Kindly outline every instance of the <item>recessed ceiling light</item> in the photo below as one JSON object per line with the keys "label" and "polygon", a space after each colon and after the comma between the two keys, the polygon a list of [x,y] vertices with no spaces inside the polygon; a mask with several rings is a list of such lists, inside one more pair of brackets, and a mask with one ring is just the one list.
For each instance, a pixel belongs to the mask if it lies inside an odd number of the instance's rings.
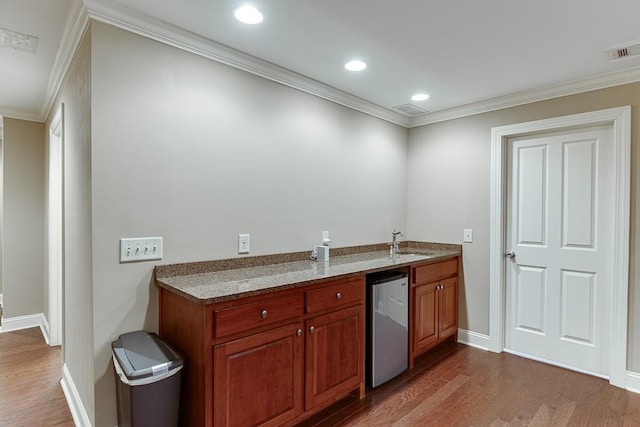
{"label": "recessed ceiling light", "polygon": [[411,97],[412,100],[415,101],[424,101],[430,98],[428,94],[420,93],[421,94],[416,94]]}
{"label": "recessed ceiling light", "polygon": [[354,60],[350,61],[345,64],[345,68],[350,71],[359,71],[363,70],[367,67],[366,63],[360,60]]}
{"label": "recessed ceiling light", "polygon": [[262,13],[253,6],[249,5],[245,5],[235,9],[234,14],[236,18],[241,22],[248,24],[257,24],[263,21],[263,17]]}

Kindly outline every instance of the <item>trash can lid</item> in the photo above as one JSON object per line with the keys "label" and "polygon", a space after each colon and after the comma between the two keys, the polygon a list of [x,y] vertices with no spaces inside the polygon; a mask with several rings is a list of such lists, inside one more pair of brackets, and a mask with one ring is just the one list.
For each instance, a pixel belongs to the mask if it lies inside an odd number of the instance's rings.
{"label": "trash can lid", "polygon": [[155,333],[151,333],[144,331],[136,331],[120,335],[119,339],[112,342],[113,353],[126,376],[131,380],[155,376],[162,374],[170,370],[175,369],[183,365],[183,360],[179,353],[168,344],[160,339]]}

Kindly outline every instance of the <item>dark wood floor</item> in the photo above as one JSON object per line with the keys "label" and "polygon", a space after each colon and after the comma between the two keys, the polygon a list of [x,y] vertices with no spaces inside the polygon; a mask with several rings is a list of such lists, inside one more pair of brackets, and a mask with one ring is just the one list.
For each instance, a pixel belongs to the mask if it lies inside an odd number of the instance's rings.
{"label": "dark wood floor", "polygon": [[[415,368],[375,390],[369,390],[364,400],[346,399],[301,425],[307,427],[364,426],[567,426],[640,426],[640,395],[611,386],[604,380],[506,354],[496,354],[453,343],[446,343],[417,361]],[[38,328],[0,334],[0,426],[74,426],[60,384],[60,348],[46,345]]]}
{"label": "dark wood floor", "polygon": [[455,343],[445,343],[434,351],[418,360],[413,370],[368,393],[364,400],[347,399],[301,425],[307,427],[364,426],[537,426],[640,426],[640,395],[611,386],[604,380],[503,353],[498,355]]}
{"label": "dark wood floor", "polygon": [[11,332],[0,333],[0,426],[73,426],[74,424],[60,384],[62,363],[61,358],[60,347],[50,347],[46,345],[39,328],[33,328]]}

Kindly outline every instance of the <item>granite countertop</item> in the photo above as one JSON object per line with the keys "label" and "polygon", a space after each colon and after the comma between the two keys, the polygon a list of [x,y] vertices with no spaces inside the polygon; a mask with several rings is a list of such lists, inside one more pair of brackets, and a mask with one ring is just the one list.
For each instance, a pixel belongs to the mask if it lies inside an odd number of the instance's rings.
{"label": "granite countertop", "polygon": [[[197,303],[208,304],[225,301],[318,283],[330,279],[403,267],[422,262],[447,258],[461,255],[461,247],[457,245],[422,244],[409,246],[405,242],[395,259],[391,259],[388,250],[369,250],[362,252],[343,250],[334,250],[328,263],[308,260],[300,260],[301,255],[308,257],[308,252],[289,254],[275,259],[273,256],[253,257],[244,263],[242,258],[215,262],[182,264],[157,266],[155,273],[157,286],[179,294]],[[378,249],[384,245],[372,245],[364,249]]]}

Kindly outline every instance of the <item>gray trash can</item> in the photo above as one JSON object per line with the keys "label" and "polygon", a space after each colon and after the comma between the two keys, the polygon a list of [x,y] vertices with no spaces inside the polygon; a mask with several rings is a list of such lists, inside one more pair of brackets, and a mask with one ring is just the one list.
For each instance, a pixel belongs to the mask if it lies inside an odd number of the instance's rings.
{"label": "gray trash can", "polygon": [[113,360],[116,376],[116,385],[118,420],[119,427],[170,426],[177,426],[179,409],[181,372],[184,362],[179,353],[155,334],[144,331],[137,331],[121,335],[118,340],[112,342]]}

